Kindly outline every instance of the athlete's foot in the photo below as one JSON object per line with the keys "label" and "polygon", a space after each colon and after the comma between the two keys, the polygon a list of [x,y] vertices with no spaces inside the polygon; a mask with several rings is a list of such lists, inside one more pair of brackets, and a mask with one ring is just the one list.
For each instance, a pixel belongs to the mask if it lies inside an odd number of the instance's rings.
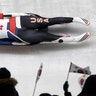
{"label": "athlete's foot", "polygon": [[86,25],[89,26],[90,24],[90,22],[86,19],[78,17],[73,17],[73,22],[81,23]]}
{"label": "athlete's foot", "polygon": [[83,41],[87,39],[91,36],[91,33],[89,32],[85,33],[82,34],[82,35],[75,37],[74,36],[74,41],[79,42]]}

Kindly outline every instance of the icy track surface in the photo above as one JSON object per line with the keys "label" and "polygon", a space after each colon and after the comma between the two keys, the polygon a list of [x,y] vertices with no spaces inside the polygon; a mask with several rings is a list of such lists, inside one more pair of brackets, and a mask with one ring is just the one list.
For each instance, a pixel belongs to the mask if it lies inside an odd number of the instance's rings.
{"label": "icy track surface", "polygon": [[[64,96],[63,90],[62,86],[66,79],[68,72],[70,64],[70,62],[72,62],[79,66],[84,67],[89,66],[91,71],[92,71],[92,75],[96,73],[96,0],[83,0],[83,2],[80,0],[0,0],[0,11],[3,12],[30,12],[34,13],[39,14],[42,16],[49,17],[66,16],[71,17],[69,16],[76,17],[82,17],[87,19],[91,22],[91,26],[87,26],[79,24],[73,23],[75,24],[68,24],[50,27],[50,32],[57,32],[55,33],[61,32],[65,32],[70,34],[73,36],[79,35],[85,32],[92,32],[92,34],[91,38],[81,43],[70,44],[64,43],[66,44],[46,44],[31,46],[0,46],[0,67],[4,67],[8,68],[11,72],[12,73],[12,77],[15,77],[18,81],[18,86],[17,84],[16,88],[18,91],[20,96],[32,96],[33,91],[37,73],[37,71],[42,61],[43,65],[43,71],[41,76],[37,84],[37,87],[35,92],[35,96],[39,96],[40,92],[41,93],[47,92],[52,94],[56,94],[60,96]],[[81,90],[81,89],[78,83],[78,78],[83,75],[72,73],[71,73],[70,72],[68,82],[69,80],[70,89],[69,89],[72,93],[73,96],[77,96],[77,95]]]}

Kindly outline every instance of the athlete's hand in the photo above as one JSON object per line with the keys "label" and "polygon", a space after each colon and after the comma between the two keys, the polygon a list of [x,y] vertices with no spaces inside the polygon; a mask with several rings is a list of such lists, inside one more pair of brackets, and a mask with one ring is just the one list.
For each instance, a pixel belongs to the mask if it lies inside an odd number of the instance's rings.
{"label": "athlete's hand", "polygon": [[65,81],[64,86],[63,84],[63,89],[64,91],[68,91],[68,87],[69,87],[68,81]]}

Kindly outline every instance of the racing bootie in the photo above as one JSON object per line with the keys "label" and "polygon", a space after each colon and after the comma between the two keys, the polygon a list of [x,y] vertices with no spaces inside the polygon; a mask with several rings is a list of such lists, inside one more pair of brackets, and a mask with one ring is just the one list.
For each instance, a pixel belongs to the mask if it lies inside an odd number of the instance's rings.
{"label": "racing bootie", "polygon": [[87,26],[90,25],[90,22],[86,19],[78,17],[73,17],[73,22],[81,23],[87,25]]}

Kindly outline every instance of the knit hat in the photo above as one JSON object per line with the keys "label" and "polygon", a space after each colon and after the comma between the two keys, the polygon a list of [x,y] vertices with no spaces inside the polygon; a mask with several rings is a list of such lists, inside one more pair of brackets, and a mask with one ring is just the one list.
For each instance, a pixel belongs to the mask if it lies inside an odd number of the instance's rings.
{"label": "knit hat", "polygon": [[3,67],[1,68],[0,69],[0,79],[10,78],[11,77],[11,73],[4,67]]}

